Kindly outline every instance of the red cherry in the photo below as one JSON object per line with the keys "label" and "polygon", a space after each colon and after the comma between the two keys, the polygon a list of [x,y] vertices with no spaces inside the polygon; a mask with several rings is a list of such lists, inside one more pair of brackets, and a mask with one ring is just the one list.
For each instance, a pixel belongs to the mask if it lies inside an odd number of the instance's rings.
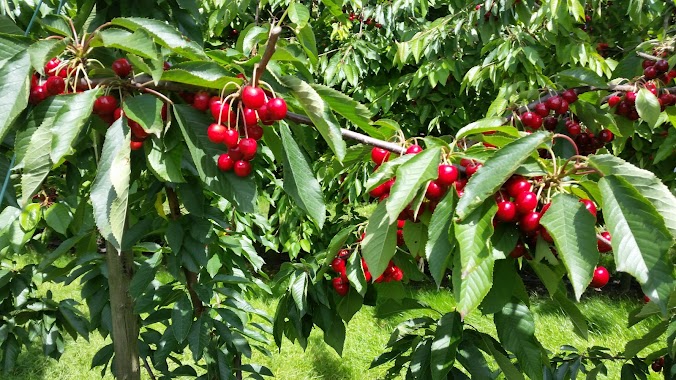
{"label": "red cherry", "polygon": [[259,140],[263,137],[264,131],[262,127],[256,124],[251,126],[247,127],[247,135],[255,140]]}
{"label": "red cherry", "polygon": [[334,258],[330,265],[333,270],[337,273],[340,273],[345,271],[346,269],[346,265],[345,260],[342,259],[338,257]]}
{"label": "red cherry", "polygon": [[135,121],[128,118],[127,123],[130,128],[132,135],[133,136],[144,141],[149,135],[138,122]]}
{"label": "red cherry", "polygon": [[245,86],[242,91],[241,98],[244,105],[249,108],[256,110],[260,108],[265,102],[265,94],[263,90],[257,87]]}
{"label": "red cherry", "polygon": [[287,114],[287,105],[283,98],[272,98],[267,102],[267,106],[268,112],[271,118],[278,121],[284,119]]}
{"label": "red cherry", "polygon": [[192,104],[194,108],[195,108],[203,112],[209,109],[210,99],[210,97],[208,93],[204,91],[198,91],[194,96]]}
{"label": "red cherry", "polygon": [[391,280],[399,282],[403,279],[403,274],[402,270],[398,267],[394,266],[390,273]]}
{"label": "red cherry", "polygon": [[553,96],[553,97],[548,98],[545,103],[550,110],[555,111],[555,112],[561,108],[562,100],[563,100],[561,97],[557,96]]}
{"label": "red cherry", "polygon": [[131,66],[129,62],[126,58],[120,58],[113,62],[112,67],[113,70],[119,77],[124,78],[128,76],[131,72]]}
{"label": "red cherry", "polygon": [[519,226],[522,231],[527,232],[534,232],[540,228],[540,222],[541,214],[537,212],[530,212],[520,217],[519,222]]}
{"label": "red cherry", "polygon": [[339,249],[337,256],[342,259],[347,259],[351,254],[350,250],[346,249],[341,249],[340,251]]}
{"label": "red cherry", "polygon": [[611,142],[614,138],[614,134],[609,130],[607,129],[605,129],[599,132],[599,138],[602,142],[607,143]]}
{"label": "red cherry", "polygon": [[46,79],[45,86],[48,94],[52,95],[56,95],[61,94],[65,91],[65,83],[64,79],[58,76],[51,76]]}
{"label": "red cherry", "polygon": [[578,97],[574,89],[568,89],[561,94],[561,96],[567,103],[571,104],[577,101]]}
{"label": "red cherry", "polygon": [[540,211],[541,215],[544,215],[549,208],[551,207],[551,203],[548,203],[544,204]]}
{"label": "red cherry", "polygon": [[223,143],[226,133],[229,130],[225,126],[215,123],[211,123],[207,130],[207,136],[209,140],[213,143]]}
{"label": "red cherry", "polygon": [[382,148],[374,147],[371,151],[371,157],[372,161],[378,165],[379,165],[389,160],[390,156],[390,152],[387,150]]}
{"label": "red cherry", "polygon": [[349,282],[344,281],[341,277],[337,277],[337,278],[332,279],[332,285],[335,291],[341,296],[346,296],[349,291]]}
{"label": "red cherry", "polygon": [[403,230],[399,229],[398,231],[397,229],[397,246],[403,246],[405,245],[405,241],[403,235]]}
{"label": "red cherry", "polygon": [[244,125],[247,127],[255,125],[257,125],[258,119],[255,110],[247,108],[243,108],[243,113]]}
{"label": "red cherry", "polygon": [[506,222],[511,222],[515,220],[516,216],[516,207],[514,203],[510,201],[506,200],[502,200],[497,203],[498,211],[497,209],[496,217],[499,221]]}
{"label": "red cherry", "polygon": [[644,294],[643,298],[643,302],[645,303],[649,303],[651,301],[649,297],[648,296]]}
{"label": "red cherry", "polygon": [[[612,246],[611,245],[604,242],[599,239],[597,239],[597,246],[600,253],[604,253],[608,252],[612,250]],[[600,234],[602,237],[610,242],[611,240],[611,236],[609,232],[605,231]]]}
{"label": "red cherry", "polygon": [[118,105],[117,100],[112,96],[108,95],[104,95],[97,98],[94,103],[93,108],[94,113],[101,115],[113,114]]}
{"label": "red cherry", "polygon": [[568,133],[570,136],[574,137],[578,136],[581,132],[581,126],[577,123],[573,122],[566,126]]}
{"label": "red cherry", "polygon": [[130,146],[131,150],[138,150],[142,149],[143,145],[143,142],[141,141],[137,141],[133,140],[130,142]]}
{"label": "red cherry", "polygon": [[438,182],[434,181],[430,181],[428,185],[427,190],[425,194],[425,197],[430,200],[440,200],[446,192],[446,188],[440,185]]}
{"label": "red cherry", "polygon": [[592,201],[588,199],[580,199],[580,202],[584,204],[585,208],[595,217],[597,216],[597,209],[593,201]]}
{"label": "red cherry", "polygon": [[406,154],[417,154],[423,151],[422,147],[416,144],[412,144],[414,145],[409,146],[406,151]]}
{"label": "red cherry", "polygon": [[651,367],[651,368],[653,371],[658,373],[662,371],[663,367],[663,365],[657,360],[656,360],[652,362]]}
{"label": "red cherry", "polygon": [[475,174],[483,165],[484,164],[479,163],[476,163],[466,166],[466,170],[465,173],[468,178],[469,178]]}
{"label": "red cherry", "polygon": [[249,161],[241,160],[239,160],[235,162],[234,167],[234,171],[237,176],[241,177],[245,177],[249,175],[251,173],[252,169],[251,165]]}
{"label": "red cherry", "polygon": [[116,120],[117,120],[122,116],[123,112],[122,108],[119,108],[119,107],[115,109],[113,113],[113,119]]}
{"label": "red cherry", "polygon": [[218,168],[222,171],[229,171],[233,169],[235,162],[230,156],[228,153],[224,153],[219,156],[217,163]]}
{"label": "red cherry", "polygon": [[239,140],[239,135],[237,130],[235,129],[227,129],[224,133],[223,143],[230,148],[232,148],[237,147]]}
{"label": "red cherry", "polygon": [[190,92],[181,92],[178,94],[187,104],[191,104],[193,103],[195,94]]}
{"label": "red cherry", "polygon": [[645,69],[645,68],[653,66],[655,63],[655,61],[649,60],[645,60],[643,61],[642,62],[642,68]]}
{"label": "red cherry", "polygon": [[35,105],[46,99],[48,95],[48,93],[44,84],[32,87],[30,91],[29,99],[30,103]]}
{"label": "red cherry", "polygon": [[637,92],[627,92],[624,97],[626,102],[631,105],[635,104],[637,94],[635,93]]}
{"label": "red cherry", "polygon": [[552,116],[547,116],[549,117],[544,118],[543,123],[545,129],[549,131],[554,131],[556,128],[558,124],[558,120],[557,118]]}
{"label": "red cherry", "polygon": [[242,153],[244,160],[250,160],[254,158],[256,154],[257,148],[257,141],[252,138],[245,138],[240,140],[238,144],[239,148]]}
{"label": "red cherry", "polygon": [[569,106],[568,102],[562,99],[561,101],[561,105],[555,112],[557,113],[555,114],[562,115],[569,111]]}
{"label": "red cherry", "polygon": [[52,75],[56,75],[56,69],[61,63],[60,59],[54,57],[47,62],[44,67],[45,74],[48,76]]}
{"label": "red cherry", "polygon": [[538,129],[542,126],[543,120],[541,116],[531,111],[523,113],[520,117],[520,119],[524,126],[525,126],[532,129]]}
{"label": "red cherry", "polygon": [[595,288],[601,288],[605,286],[609,281],[609,277],[610,279],[609,273],[606,268],[602,266],[598,266],[594,271],[592,280],[589,286]]}
{"label": "red cherry", "polygon": [[388,193],[389,193],[389,189],[385,183],[382,184],[376,187],[369,193],[370,195],[371,196],[375,198],[379,198],[384,195]]}
{"label": "red cherry", "polygon": [[397,224],[397,228],[399,229],[403,229],[405,225],[406,221],[407,220],[398,219]]}
{"label": "red cherry", "polygon": [[616,106],[621,100],[622,99],[618,96],[614,95],[608,98],[608,104],[611,108]]}
{"label": "red cherry", "polygon": [[545,228],[541,226],[539,230],[540,235],[545,241],[549,243],[553,243],[553,239],[549,233]]}
{"label": "red cherry", "polygon": [[166,71],[170,69],[171,69],[171,64],[169,62],[165,61],[163,63],[163,70]]}
{"label": "red cherry", "polygon": [[168,104],[164,103],[161,109],[161,117],[163,121],[166,121],[168,116],[167,114],[168,110],[167,105]]}
{"label": "red cherry", "polygon": [[459,173],[458,169],[453,165],[443,164],[438,167],[438,174],[437,183],[443,186],[450,186],[458,179]]}
{"label": "red cherry", "polygon": [[534,106],[533,111],[535,113],[543,118],[548,116],[550,112],[550,111],[544,103],[539,103]]}
{"label": "red cherry", "polygon": [[505,187],[508,193],[511,197],[515,198],[521,193],[526,191],[530,191],[531,185],[528,180],[523,177],[519,176],[513,176],[506,182]]}
{"label": "red cherry", "polygon": [[520,214],[524,214],[532,211],[536,208],[538,203],[537,196],[534,192],[528,191],[524,191],[519,194],[515,197],[515,201],[516,211]]}
{"label": "red cherry", "polygon": [[257,110],[258,117],[264,125],[270,125],[274,124],[274,119],[269,110],[267,103],[263,105]]}
{"label": "red cherry", "polygon": [[526,253],[526,248],[524,244],[520,241],[518,241],[516,245],[512,251],[510,252],[509,256],[516,259],[517,258],[524,256]]}
{"label": "red cherry", "polygon": [[650,66],[652,67],[647,67],[643,72],[645,78],[649,80],[657,77],[658,73],[654,66]]}

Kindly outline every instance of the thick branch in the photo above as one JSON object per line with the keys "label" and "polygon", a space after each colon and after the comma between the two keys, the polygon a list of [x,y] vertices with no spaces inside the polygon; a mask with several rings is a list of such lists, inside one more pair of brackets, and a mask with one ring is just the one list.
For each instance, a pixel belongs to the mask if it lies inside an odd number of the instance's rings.
{"label": "thick branch", "polygon": [[265,50],[260,62],[256,64],[254,69],[255,75],[253,79],[252,85],[256,87],[261,77],[265,71],[268,63],[275,51],[277,41],[282,31],[281,27],[277,26],[274,26],[271,31],[269,37]]}
{"label": "thick branch", "polygon": [[647,60],[658,61],[662,59],[662,58],[645,53],[641,52],[636,52],[636,55]]}

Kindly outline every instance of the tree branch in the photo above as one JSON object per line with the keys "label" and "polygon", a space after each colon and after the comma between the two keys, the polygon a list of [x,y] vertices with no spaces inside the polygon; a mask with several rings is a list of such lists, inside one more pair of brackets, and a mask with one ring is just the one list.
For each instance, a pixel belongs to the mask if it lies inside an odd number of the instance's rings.
{"label": "tree branch", "polygon": [[253,77],[252,86],[256,87],[261,77],[265,71],[268,63],[275,51],[277,41],[282,31],[281,27],[275,25],[271,30],[267,44],[263,55],[260,62],[257,63],[254,68],[255,76]]}
{"label": "tree branch", "polygon": [[658,61],[662,59],[656,56],[651,55],[646,53],[636,51],[636,55],[647,60]]}

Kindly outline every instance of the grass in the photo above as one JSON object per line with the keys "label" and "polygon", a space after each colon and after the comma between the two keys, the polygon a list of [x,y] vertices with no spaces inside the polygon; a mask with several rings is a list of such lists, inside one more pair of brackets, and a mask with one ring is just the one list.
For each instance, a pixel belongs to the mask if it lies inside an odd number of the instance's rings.
{"label": "grass", "polygon": [[[328,345],[324,344],[321,330],[314,329],[308,342],[307,351],[285,339],[280,353],[273,343],[269,348],[274,354],[268,358],[255,350],[251,362],[265,365],[271,369],[278,379],[328,379],[332,380],[353,379],[379,379],[385,372],[387,367],[369,368],[370,361],[381,353],[393,328],[403,320],[420,315],[420,311],[410,312],[384,319],[375,319],[373,308],[363,307],[348,324],[343,357],[338,356]],[[572,323],[547,299],[534,296],[531,301],[536,325],[536,334],[546,349],[556,353],[563,344],[569,344],[582,349],[596,345],[610,347],[614,352],[621,351],[627,341],[641,336],[653,326],[655,321],[646,321],[626,329],[626,319],[629,312],[638,305],[638,300],[625,297],[611,297],[601,294],[593,294],[583,299],[579,306],[590,322],[590,338],[587,342],[572,333]],[[91,361],[98,349],[111,342],[94,332],[88,341],[67,339],[65,352],[59,361],[43,356],[39,344],[21,353],[15,371],[1,379],[8,380],[31,380],[46,379],[77,380],[100,379],[100,368],[90,369]],[[454,303],[449,291],[444,289],[438,290],[423,289],[413,291],[412,295],[439,310],[450,310]],[[69,297],[79,299],[79,286],[75,283],[67,287],[53,284],[42,284],[40,292],[51,290],[57,300]],[[473,313],[466,321],[481,331],[495,335],[492,318]],[[257,298],[250,301],[256,306],[274,315],[277,298]],[[620,364],[609,363],[608,379],[619,379]],[[651,373],[649,379],[658,379],[657,374]],[[144,379],[150,379],[142,368]],[[109,372],[104,378],[113,379]],[[640,354],[651,352],[650,347]]]}

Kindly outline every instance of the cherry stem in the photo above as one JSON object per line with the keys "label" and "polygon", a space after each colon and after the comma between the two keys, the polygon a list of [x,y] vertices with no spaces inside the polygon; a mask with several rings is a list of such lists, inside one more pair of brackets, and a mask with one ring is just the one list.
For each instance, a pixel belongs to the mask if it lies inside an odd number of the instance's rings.
{"label": "cherry stem", "polygon": [[607,239],[600,234],[597,234],[596,236],[599,241],[603,243],[609,245],[607,246],[611,246],[611,241]]}
{"label": "cherry stem", "polygon": [[574,148],[576,157],[577,156],[579,156],[579,150],[576,143],[575,142],[571,137],[563,134],[559,134],[557,133],[553,135],[553,139],[561,138],[571,143]]}
{"label": "cherry stem", "polygon": [[173,101],[171,100],[163,94],[157,91],[150,88],[145,87],[141,87],[140,90],[154,95],[158,97],[164,101],[166,103],[170,103],[168,104],[174,105]]}
{"label": "cherry stem", "polygon": [[73,34],[73,38],[75,42],[75,45],[79,46],[80,44],[79,37],[78,37],[76,29],[72,20],[73,19],[67,18],[72,32]]}
{"label": "cherry stem", "polygon": [[283,29],[279,26],[274,26],[271,30],[267,44],[263,55],[260,62],[257,63],[254,67],[254,75],[252,83],[252,87],[256,87],[258,82],[265,71],[268,63],[275,51],[277,41]]}

